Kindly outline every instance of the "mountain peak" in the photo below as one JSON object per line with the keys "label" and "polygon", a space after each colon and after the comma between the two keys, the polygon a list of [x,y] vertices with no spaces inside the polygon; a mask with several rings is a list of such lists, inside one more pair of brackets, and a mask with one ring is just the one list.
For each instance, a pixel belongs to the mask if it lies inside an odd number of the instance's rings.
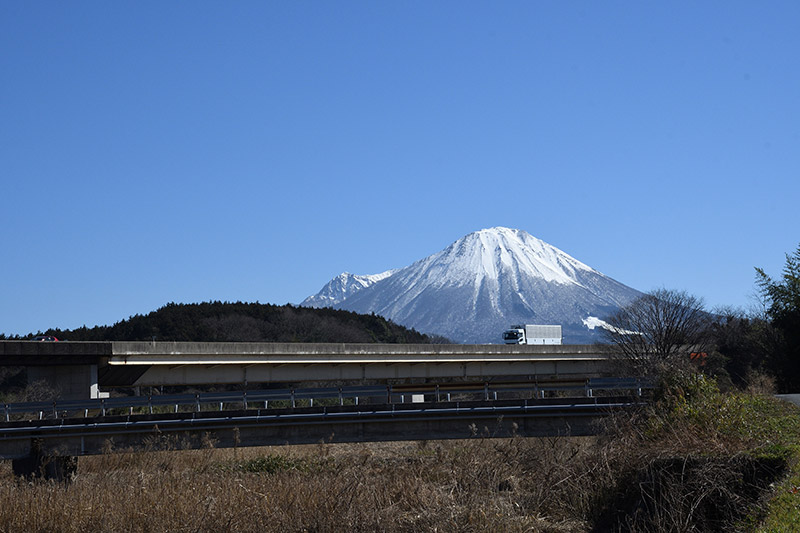
{"label": "mountain peak", "polygon": [[466,269],[495,280],[505,272],[520,273],[546,281],[562,284],[579,284],[578,272],[597,272],[588,266],[555,247],[533,236],[525,231],[503,227],[496,227],[473,232],[460,239],[443,251],[437,259],[455,265],[457,269]]}

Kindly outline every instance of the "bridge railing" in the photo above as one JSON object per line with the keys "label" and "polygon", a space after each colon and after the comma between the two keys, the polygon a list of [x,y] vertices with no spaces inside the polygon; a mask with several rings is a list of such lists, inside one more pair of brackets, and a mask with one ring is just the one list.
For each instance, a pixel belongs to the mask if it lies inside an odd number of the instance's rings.
{"label": "bridge railing", "polygon": [[41,402],[4,403],[2,407],[5,421],[28,418],[62,418],[80,416],[105,416],[109,414],[149,414],[166,412],[193,411],[198,412],[215,410],[261,408],[294,408],[301,404],[313,406],[315,400],[342,405],[346,403],[358,405],[360,399],[377,399],[382,403],[405,403],[419,395],[434,402],[449,401],[454,396],[485,400],[495,400],[511,394],[523,394],[535,398],[544,398],[547,393],[565,393],[581,391],[583,396],[593,397],[596,391],[630,391],[641,397],[644,390],[652,388],[651,384],[639,378],[593,378],[582,382],[540,383],[469,383],[398,386],[386,385],[290,389],[275,389],[211,392],[186,394],[131,396],[84,400],[60,400]]}

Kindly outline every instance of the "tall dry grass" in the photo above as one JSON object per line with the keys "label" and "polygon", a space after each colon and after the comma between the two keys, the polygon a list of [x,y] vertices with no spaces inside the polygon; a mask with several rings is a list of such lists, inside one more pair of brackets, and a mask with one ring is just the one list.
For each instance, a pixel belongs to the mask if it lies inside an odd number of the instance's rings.
{"label": "tall dry grass", "polygon": [[14,478],[6,466],[0,473],[0,531],[67,532],[98,531],[268,531],[540,531],[565,532],[586,530],[586,523],[573,517],[582,515],[588,501],[576,490],[591,481],[575,468],[576,458],[588,453],[588,440],[564,439],[524,439],[346,445],[325,444],[301,447],[132,453],[117,453],[80,459],[78,478],[71,484],[29,483]]}

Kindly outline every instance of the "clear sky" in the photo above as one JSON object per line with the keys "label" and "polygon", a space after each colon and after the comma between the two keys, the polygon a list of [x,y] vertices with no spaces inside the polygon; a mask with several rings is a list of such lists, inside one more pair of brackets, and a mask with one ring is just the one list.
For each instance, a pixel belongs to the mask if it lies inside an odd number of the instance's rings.
{"label": "clear sky", "polygon": [[365,275],[403,266],[440,250],[469,232],[498,225],[522,229],[625,284],[644,291],[664,287],[702,296],[709,306],[752,304],[755,265],[776,276],[800,242],[800,1],[680,1],[676,2],[606,1],[347,1],[0,2],[0,284],[0,332],[10,334],[108,324],[172,303],[215,300],[299,303],[343,270]]}

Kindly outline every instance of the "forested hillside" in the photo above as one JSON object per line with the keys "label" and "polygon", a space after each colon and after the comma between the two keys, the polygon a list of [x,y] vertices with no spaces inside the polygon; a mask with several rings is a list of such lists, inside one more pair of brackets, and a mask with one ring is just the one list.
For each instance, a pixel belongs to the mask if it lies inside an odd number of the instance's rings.
{"label": "forested hillside", "polygon": [[432,343],[435,339],[387,320],[374,314],[366,315],[348,311],[255,303],[242,303],[207,302],[195,304],[169,304],[146,315],[136,315],[110,326],[83,327],[73,330],[51,329],[41,333],[72,341],[134,341],[141,340],[215,342],[309,342]]}

